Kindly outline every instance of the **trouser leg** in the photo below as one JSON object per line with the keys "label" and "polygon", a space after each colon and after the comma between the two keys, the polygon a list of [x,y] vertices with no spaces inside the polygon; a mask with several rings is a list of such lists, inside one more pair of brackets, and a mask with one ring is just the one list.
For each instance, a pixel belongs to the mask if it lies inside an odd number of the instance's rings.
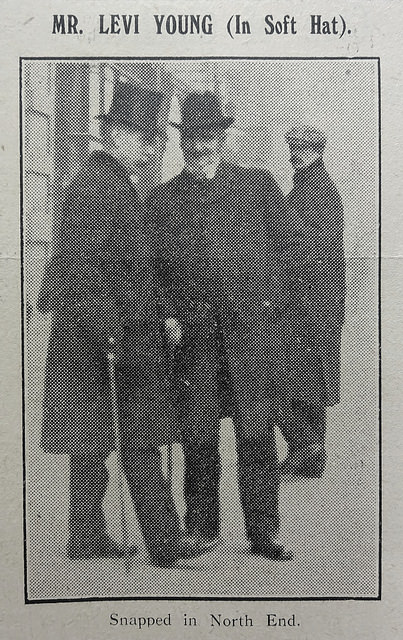
{"label": "trouser leg", "polygon": [[217,328],[215,336],[215,340],[217,357],[217,375],[218,395],[220,415],[223,418],[232,416],[234,407],[233,397],[233,393],[231,385],[231,379],[228,358],[225,347],[225,339],[221,321],[219,317],[217,319]]}
{"label": "trouser leg", "polygon": [[69,532],[71,541],[83,546],[87,543],[96,547],[96,542],[104,537],[106,533],[106,524],[102,505],[108,482],[108,474],[105,464],[105,457],[98,455],[70,455],[70,497],[69,520]]}
{"label": "trouser leg", "polygon": [[233,419],[235,428],[238,463],[238,478],[241,502],[244,514],[246,532],[253,545],[265,546],[277,536],[279,528],[279,474],[274,429],[276,407],[271,392],[270,369],[267,355],[270,350],[270,341],[268,337],[268,326],[266,322],[257,319],[245,325],[245,330],[239,335],[229,335],[226,344],[233,396]]}
{"label": "trouser leg", "polygon": [[170,487],[162,471],[162,460],[161,453],[158,447],[135,447],[124,443],[122,455],[124,467],[138,519],[147,549],[151,556],[156,559],[175,553],[181,532],[179,519],[174,502]]}
{"label": "trouser leg", "polygon": [[277,536],[279,528],[279,476],[275,441],[273,429],[270,429],[263,441],[248,439],[237,436],[238,470],[239,485],[241,501],[244,513],[247,537],[254,543],[259,544],[267,543]]}
{"label": "trouser leg", "polygon": [[198,531],[202,536],[215,537],[219,534],[220,522],[219,494],[220,476],[219,435],[220,410],[218,396],[218,358],[214,328],[202,332],[191,341],[192,361],[187,373],[189,384],[189,399],[187,421],[183,434],[183,444],[185,468],[184,477],[184,494],[186,507],[185,522],[190,533]]}
{"label": "trouser leg", "polygon": [[219,535],[220,523],[219,495],[220,473],[220,459],[218,441],[218,436],[213,443],[205,444],[190,442],[185,442],[183,446],[185,466],[184,481],[184,491],[186,506],[185,523],[189,532],[199,531],[202,536],[215,537]]}

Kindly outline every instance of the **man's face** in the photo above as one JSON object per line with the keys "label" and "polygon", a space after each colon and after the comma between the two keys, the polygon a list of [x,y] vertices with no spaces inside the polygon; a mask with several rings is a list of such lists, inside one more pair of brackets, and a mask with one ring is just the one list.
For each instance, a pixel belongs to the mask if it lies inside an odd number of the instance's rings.
{"label": "man's face", "polygon": [[309,165],[320,157],[321,157],[321,153],[309,146],[305,145],[300,145],[293,143],[289,144],[290,150],[290,161],[292,165],[295,170],[305,167]]}
{"label": "man's face", "polygon": [[193,133],[189,132],[182,132],[181,139],[181,143],[184,155],[185,162],[196,169],[198,168],[202,169],[209,165],[216,164],[220,162],[226,138],[226,132],[221,129],[207,129],[198,131]]}
{"label": "man's face", "polygon": [[113,134],[113,140],[117,154],[122,162],[129,170],[134,171],[139,168],[148,164],[155,155],[158,141],[157,135],[149,135],[143,132],[137,130],[133,130],[128,128],[119,127],[114,129]]}

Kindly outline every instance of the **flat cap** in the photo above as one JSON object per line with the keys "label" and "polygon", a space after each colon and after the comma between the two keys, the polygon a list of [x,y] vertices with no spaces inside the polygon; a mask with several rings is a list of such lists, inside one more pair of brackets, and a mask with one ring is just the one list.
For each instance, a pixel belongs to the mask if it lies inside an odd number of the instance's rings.
{"label": "flat cap", "polygon": [[316,128],[307,126],[298,126],[292,128],[286,133],[285,138],[288,144],[292,143],[301,146],[324,148],[327,140],[325,134]]}

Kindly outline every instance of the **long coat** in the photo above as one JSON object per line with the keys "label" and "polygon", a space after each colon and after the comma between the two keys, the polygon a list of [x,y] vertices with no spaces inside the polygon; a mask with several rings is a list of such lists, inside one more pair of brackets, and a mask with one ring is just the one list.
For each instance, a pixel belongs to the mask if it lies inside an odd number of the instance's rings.
{"label": "long coat", "polygon": [[[160,186],[153,195],[150,203],[153,211],[159,250],[158,269],[166,297],[170,300],[174,314],[186,329],[184,342],[190,345],[190,357],[203,357],[192,351],[192,342],[197,345],[197,334],[214,331],[218,317],[223,333],[231,377],[238,377],[237,402],[250,403],[257,397],[257,388],[264,389],[264,403],[271,402],[283,391],[282,371],[285,366],[285,356],[277,327],[269,318],[269,307],[283,313],[290,301],[290,288],[285,271],[276,255],[291,239],[286,223],[286,210],[283,195],[271,175],[261,170],[243,168],[232,164],[222,163],[211,181],[199,181],[185,170],[165,185]],[[247,411],[259,410],[257,403]],[[255,431],[245,436],[260,436]]]}
{"label": "long coat", "polygon": [[46,271],[38,304],[40,311],[53,313],[51,334],[48,352],[43,410],[42,445],[47,452],[85,454],[92,452],[107,454],[114,446],[106,353],[108,337],[120,332],[123,337],[120,343],[117,373],[119,407],[122,429],[139,445],[162,444],[176,439],[176,422],[169,389],[169,369],[161,321],[161,301],[152,266],[152,250],[143,207],[122,165],[106,152],[94,152],[68,188],[64,204],[60,229],[53,258]]}
{"label": "long coat", "polygon": [[291,254],[288,261],[294,283],[294,303],[280,321],[289,361],[287,385],[291,396],[312,403],[318,403],[332,406],[340,401],[340,357],[341,335],[345,309],[345,263],[343,247],[343,208],[340,196],[321,159],[295,173],[293,187],[287,199],[289,210],[295,213],[301,221],[304,240],[304,253],[297,258]]}

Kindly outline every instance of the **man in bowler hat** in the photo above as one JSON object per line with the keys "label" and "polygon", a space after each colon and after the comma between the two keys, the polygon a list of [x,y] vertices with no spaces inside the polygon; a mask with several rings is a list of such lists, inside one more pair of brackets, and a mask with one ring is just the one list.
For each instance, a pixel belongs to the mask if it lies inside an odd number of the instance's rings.
{"label": "man in bowler hat", "polygon": [[322,132],[312,127],[302,126],[292,128],[285,136],[290,149],[290,161],[294,170],[294,185],[287,199],[288,208],[297,215],[303,226],[305,253],[302,261],[297,261],[292,265],[296,287],[295,303],[282,318],[282,326],[285,330],[284,336],[290,359],[289,374],[287,384],[290,400],[289,410],[281,424],[281,429],[289,448],[289,454],[282,466],[282,474],[290,479],[298,477],[320,477],[324,472],[326,460],[325,440],[326,424],[326,407],[336,405],[340,400],[340,357],[341,335],[344,318],[345,288],[345,264],[343,248],[343,205],[338,191],[326,169],[323,160],[326,138]]}
{"label": "man in bowler hat", "polygon": [[182,172],[152,194],[151,201],[157,233],[159,254],[159,274],[165,297],[170,301],[172,316],[167,320],[181,338],[177,375],[187,409],[184,432],[186,524],[189,532],[211,541],[218,537],[220,525],[219,504],[220,461],[218,447],[220,410],[219,387],[223,352],[227,365],[237,443],[240,494],[251,552],[275,560],[289,560],[293,555],[276,542],[279,526],[278,492],[279,478],[274,435],[274,421],[278,408],[276,402],[278,387],[273,367],[280,354],[275,322],[288,303],[288,286],[276,255],[287,240],[285,232],[285,202],[277,184],[267,171],[248,169],[222,161],[227,129],[235,120],[223,113],[219,99],[211,92],[189,94],[183,103],[181,123],[171,123],[180,130],[185,166]]}
{"label": "man in bowler hat", "polygon": [[115,341],[117,361],[116,369],[123,465],[142,532],[152,563],[169,567],[179,559],[201,555],[212,546],[183,535],[169,486],[162,473],[160,446],[177,439],[176,416],[170,392],[161,310],[163,306],[152,267],[152,249],[149,231],[145,222],[144,207],[129,177],[149,163],[155,152],[158,130],[158,115],[163,95],[129,84],[117,83],[109,112],[99,117],[104,150],[93,152],[67,189],[55,252],[45,276],[39,300],[40,311],[54,313],[47,360],[42,445],[47,452],[70,454],[70,491],[68,556],[73,559],[122,555],[122,549],[107,534],[102,504],[108,481],[105,459],[115,447],[106,353],[111,338]]}

